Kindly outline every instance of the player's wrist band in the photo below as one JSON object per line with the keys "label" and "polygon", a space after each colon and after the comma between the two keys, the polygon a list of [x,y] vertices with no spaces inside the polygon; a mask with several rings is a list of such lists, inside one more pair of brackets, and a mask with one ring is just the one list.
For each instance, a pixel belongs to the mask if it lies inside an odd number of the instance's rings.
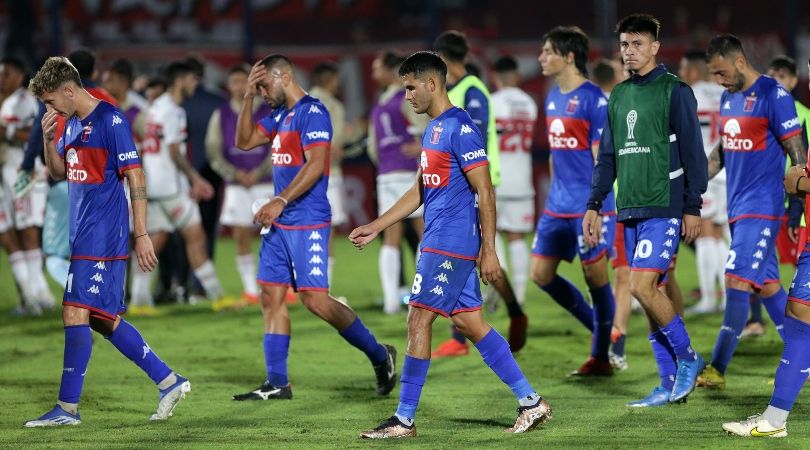
{"label": "player's wrist band", "polygon": [[802,178],[807,178],[804,176],[800,176],[797,180],[796,185],[796,189],[797,193],[800,192],[799,185]]}
{"label": "player's wrist band", "polygon": [[144,233],[142,234],[137,236],[136,235],[134,239],[137,239],[144,236],[148,236],[148,233]]}
{"label": "player's wrist band", "polygon": [[274,200],[277,199],[281,200],[284,204],[285,206],[288,205],[288,200],[283,197],[279,196],[275,196],[274,199]]}

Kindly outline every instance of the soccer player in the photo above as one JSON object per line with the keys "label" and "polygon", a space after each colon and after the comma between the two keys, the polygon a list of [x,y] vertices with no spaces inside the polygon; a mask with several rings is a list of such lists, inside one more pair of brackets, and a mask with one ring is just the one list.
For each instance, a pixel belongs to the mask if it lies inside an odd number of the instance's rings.
{"label": "soccer player", "polygon": [[18,171],[24,157],[24,148],[38,111],[36,99],[30,94],[23,84],[26,77],[25,69],[22,62],[16,58],[6,57],[0,61],[0,89],[9,94],[0,107],[0,145],[4,146],[5,158],[1,167],[0,184],[0,241],[9,254],[9,260],[15,279],[20,286],[23,299],[21,312],[38,313],[42,308],[51,309],[55,307],[55,300],[48,286],[43,273],[43,258],[40,245],[40,232],[43,225],[48,186],[43,165],[37,163],[35,179],[32,189],[26,194],[15,198],[15,184]]}
{"label": "soccer player", "polygon": [[362,433],[361,437],[374,439],[416,437],[414,418],[430,363],[431,329],[437,316],[449,317],[462,333],[475,344],[485,362],[512,391],[520,405],[514,426],[504,431],[512,433],[526,432],[551,418],[551,409],[548,403],[536,393],[519,368],[505,339],[484,320],[481,310],[482,300],[475,269],[477,260],[483,283],[490,283],[502,275],[495,247],[495,201],[483,139],[469,114],[451,103],[446,88],[447,65],[436,54],[428,52],[417,52],[405,60],[398,71],[404,82],[407,98],[416,112],[430,117],[422,142],[422,153],[415,183],[396,204],[370,224],[356,228],[349,236],[355,247],[362,249],[387,227],[404,219],[424,203],[426,228],[410,298],[408,321],[408,348],[403,367],[400,400],[396,413],[376,428]]}
{"label": "soccer player", "polygon": [[[725,238],[728,219],[728,212],[726,208],[726,193],[725,170],[721,172],[709,181],[706,193],[704,194],[701,212],[701,233],[695,241],[695,250],[697,262],[697,269],[701,298],[699,302],[689,310],[690,313],[703,314],[719,311],[723,308],[717,303],[717,284],[724,287],[725,269],[728,252],[728,245]],[[708,156],[719,140],[718,124],[720,119],[720,100],[724,87],[708,80],[709,76],[705,51],[693,50],[685,53],[680,62],[679,77],[691,87],[697,101],[697,112],[701,127],[703,147]]]}
{"label": "soccer player", "polygon": [[784,203],[785,195],[782,183],[785,171],[785,152],[794,163],[804,166],[807,160],[802,137],[802,131],[792,97],[787,90],[770,77],[761,75],[748,62],[740,40],[732,35],[720,35],[711,40],[707,52],[709,71],[717,82],[727,89],[721,99],[720,141],[709,157],[709,177],[715,176],[725,165],[727,175],[728,203],[731,243],[726,269],[726,309],[711,361],[698,379],[698,385],[712,389],[724,389],[726,372],[749,314],[749,299],[752,292],[758,294],[778,331],[782,331],[787,297],[779,279],[775,242],[785,210]]}
{"label": "soccer player", "polygon": [[[320,101],[327,110],[331,119],[333,131],[330,150],[330,166],[328,174],[328,183],[327,196],[332,213],[331,228],[343,225],[348,220],[344,206],[344,192],[341,161],[342,162],[344,155],[345,133],[346,129],[345,107],[337,97],[341,87],[338,65],[330,62],[324,62],[315,66],[310,75],[312,85],[308,94]],[[335,262],[332,247],[332,234],[330,231],[329,248],[329,255],[327,263],[327,274],[330,284]]]}
{"label": "soccer player", "polygon": [[[348,343],[365,353],[372,364],[377,378],[377,395],[384,396],[391,392],[396,382],[395,365],[396,351],[393,346],[380,344],[353,311],[330,295],[326,267],[331,214],[326,192],[328,183],[330,140],[332,133],[329,113],[321,102],[307,94],[296,81],[292,62],[286,56],[275,54],[266,57],[254,64],[248,77],[248,86],[237,121],[236,145],[244,151],[271,143],[275,196],[256,213],[254,220],[270,230],[262,238],[257,279],[261,287],[261,297],[264,320],[264,348],[267,373],[267,380],[255,390],[234,396],[234,400],[292,399],[292,390],[288,380],[287,365],[291,332],[289,315],[284,297],[289,286],[299,293],[305,307],[335,328]],[[254,124],[253,103],[255,95],[261,95],[274,111]]]}
{"label": "soccer player", "polygon": [[[377,163],[377,186],[378,214],[383,215],[411,186],[416,173],[421,146],[417,138],[424,132],[425,121],[423,115],[417,115],[405,100],[405,93],[396,71],[404,58],[392,52],[386,52],[377,56],[372,63],[372,77],[382,90],[376,104],[371,111],[368,130],[368,153]],[[384,313],[391,314],[400,312],[402,304],[398,295],[401,264],[400,244],[406,224],[398,222],[385,230],[379,256],[379,268],[384,300]],[[420,239],[424,226],[421,209],[417,209],[409,218]]]}
{"label": "soccer player", "polygon": [[[230,69],[226,85],[229,95],[229,102],[223,105],[213,113],[208,124],[208,132],[205,140],[208,161],[212,168],[226,183],[220,223],[231,227],[236,244],[236,266],[242,282],[243,290],[242,298],[248,303],[257,304],[259,292],[256,280],[256,265],[251,249],[251,243],[254,234],[252,204],[257,200],[273,197],[272,172],[272,162],[269,145],[260,146],[246,152],[236,147],[236,130],[238,113],[242,108],[242,102],[247,90],[248,75],[250,71],[250,65],[237,65]],[[270,114],[271,110],[266,104],[260,103],[253,114],[255,122]]]}
{"label": "soccer player", "polygon": [[[532,231],[534,223],[534,195],[531,151],[534,128],[537,117],[537,106],[534,100],[519,87],[520,79],[517,62],[512,56],[505,56],[496,61],[494,68],[494,80],[497,91],[492,94],[492,106],[498,134],[500,155],[503,171],[508,174],[496,188],[497,218],[497,228],[505,237],[508,243],[511,278],[518,302],[523,305],[529,272],[529,249],[525,242],[525,236]],[[501,246],[501,240],[496,238],[496,245]],[[501,248],[497,253],[505,254]]]}
{"label": "soccer player", "polygon": [[[602,209],[602,232],[600,241],[590,246],[582,234],[582,218],[585,214],[594,165],[607,113],[607,100],[598,86],[587,80],[588,37],[577,27],[556,27],[543,36],[544,43],[539,58],[543,75],[554,78],[557,84],[548,95],[545,102],[547,130],[551,156],[552,182],[544,213],[537,224],[533,247],[532,280],[561,306],[567,310],[593,334],[590,357],[582,366],[571,374],[577,376],[610,376],[613,372],[608,356],[615,303],[608,276],[608,256],[612,247],[615,218],[614,197],[609,193]],[[593,310],[580,291],[571,283],[557,273],[561,260],[572,261],[575,255],[579,256],[586,283],[589,289],[593,303]]]}
{"label": "soccer player", "polygon": [[[92,97],[83,87],[78,72],[65,57],[50,57],[30,82],[30,90],[47,105],[48,110],[42,121],[47,165],[51,177],[58,180],[67,178],[69,184],[71,264],[63,301],[63,318],[65,334],[64,360],[60,390],[57,405],[39,418],[25,423],[26,427],[77,425],[81,423],[78,406],[92,347],[91,329],[101,334],[123,354],[141,368],[158,386],[160,397],[157,409],[149,420],[165,420],[171,416],[176,406],[191,388],[189,381],[173,371],[154,352],[135,328],[119,316],[125,309],[123,298],[129,235],[128,211],[122,181],[125,176],[130,187],[135,231],[135,250],[139,267],[145,271],[152,270],[157,262],[151,241],[146,231],[146,190],[144,176],[128,124],[122,112],[110,104]],[[53,143],[57,114],[68,120],[65,133],[57,144]]]}
{"label": "soccer player", "polygon": [[[485,149],[488,159],[492,185],[496,188],[500,183],[501,177],[497,129],[489,91],[481,79],[468,71],[467,62],[469,47],[466,37],[463,33],[452,30],[441,34],[434,42],[434,49],[447,66],[448,95],[453,105],[464,109],[470,116],[485,140]],[[505,273],[491,284],[504,301],[510,318],[509,341],[511,350],[516,353],[525,345],[528,320],[521,307]],[[451,339],[444,342],[437,347],[432,356],[437,357],[468,355],[469,349],[464,334],[453,325]]]}
{"label": "soccer player", "polygon": [[131,91],[132,82],[134,78],[134,70],[131,62],[126,59],[119,59],[114,61],[111,65],[105,72],[102,78],[102,87],[108,91],[117,101],[120,108],[125,115],[130,125],[135,140],[136,146],[140,151],[145,132],[147,103],[141,97]]}
{"label": "soccer player", "polygon": [[632,14],[619,21],[616,28],[623,60],[633,76],[615,87],[609,100],[607,121],[603,131],[591,194],[582,226],[587,245],[596,246],[602,236],[601,215],[602,203],[612,189],[614,180],[618,181],[617,198],[618,220],[623,223],[627,258],[631,268],[630,284],[632,293],[645,308],[650,324],[650,338],[661,381],[644,399],[627,403],[628,407],[648,407],[683,401],[694,389],[696,377],[704,367],[704,359],[693,350],[682,318],[676,313],[671,300],[657,288],[665,279],[674,252],[682,235],[687,244],[699,235],[701,195],[706,189],[706,157],[703,151],[694,95],[687,85],[655,62],[660,45],[658,38],[661,23],[655,17],[645,14]]}

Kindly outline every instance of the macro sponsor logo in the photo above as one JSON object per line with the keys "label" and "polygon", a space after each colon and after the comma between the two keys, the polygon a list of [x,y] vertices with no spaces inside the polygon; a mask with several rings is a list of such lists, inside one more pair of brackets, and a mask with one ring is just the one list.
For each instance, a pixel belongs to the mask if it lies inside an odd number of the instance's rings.
{"label": "macro sponsor logo", "polygon": [[272,153],[272,161],[274,165],[287,165],[292,164],[292,155],[285,153]]}
{"label": "macro sponsor logo", "polygon": [[730,119],[725,124],[723,128],[723,137],[722,135],[723,148],[729,150],[751,150],[753,147],[753,140],[741,137],[739,138],[735,136],[742,134],[742,130],[739,121],[735,119]]}
{"label": "macro sponsor logo", "polygon": [[564,122],[560,119],[556,117],[549,126],[549,143],[551,148],[566,148],[573,149],[579,146],[578,140],[572,136],[566,136],[566,130]]}
{"label": "macro sponsor logo", "polygon": [[67,177],[69,181],[78,182],[82,182],[86,181],[88,176],[87,171],[80,168],[74,167],[80,164],[78,153],[75,148],[71,148],[67,151],[65,160],[69,166],[67,169]]}

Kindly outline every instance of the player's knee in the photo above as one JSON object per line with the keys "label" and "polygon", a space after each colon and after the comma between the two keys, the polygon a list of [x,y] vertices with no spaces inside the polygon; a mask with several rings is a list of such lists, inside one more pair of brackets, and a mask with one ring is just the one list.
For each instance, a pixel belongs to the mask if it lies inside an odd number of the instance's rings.
{"label": "player's knee", "polygon": [[89,317],[89,324],[91,329],[106,337],[111,336],[114,330],[115,326],[115,321],[94,316]]}
{"label": "player's knee", "polygon": [[603,286],[608,283],[609,280],[605,263],[601,260],[596,263],[583,266],[583,272],[586,283],[589,287],[594,288]]}
{"label": "player's knee", "polygon": [[542,287],[549,284],[553,280],[555,273],[544,266],[540,264],[534,264],[532,268],[531,275],[533,282]]}
{"label": "player's knee", "polygon": [[431,327],[436,314],[421,308],[411,307],[409,309],[407,320],[407,324],[409,331],[415,331],[425,329]]}
{"label": "player's knee", "polygon": [[319,317],[324,317],[332,305],[327,300],[327,295],[325,292],[317,291],[302,291],[300,294],[301,301],[308,310]]}
{"label": "player's knee", "polygon": [[640,301],[644,301],[655,296],[657,289],[657,278],[636,276],[631,275],[630,280],[630,286],[631,294]]}
{"label": "player's knee", "polygon": [[764,298],[768,298],[776,294],[781,288],[781,283],[766,283],[762,288],[760,292],[760,297]]}
{"label": "player's knee", "polygon": [[736,278],[726,276],[725,281],[726,288],[744,291],[751,291],[751,285],[746,281],[740,280]]}

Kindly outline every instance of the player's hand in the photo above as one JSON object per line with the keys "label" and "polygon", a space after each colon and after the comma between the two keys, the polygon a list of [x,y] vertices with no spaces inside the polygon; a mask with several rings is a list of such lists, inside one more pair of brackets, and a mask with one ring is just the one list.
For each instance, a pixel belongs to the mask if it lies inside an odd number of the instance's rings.
{"label": "player's hand", "polygon": [[484,284],[487,284],[498,281],[502,276],[501,267],[496,252],[493,250],[487,250],[483,247],[477,262],[479,267],[480,277]]}
{"label": "player's hand", "polygon": [[153,244],[149,235],[145,234],[140,236],[135,239],[135,245],[134,245],[139,268],[144,272],[151,272],[156,267],[158,260],[153,247]]}
{"label": "player's hand", "polygon": [[46,141],[50,141],[54,140],[57,123],[57,119],[58,113],[53,109],[49,108],[43,116],[41,123],[42,128],[44,137]]}
{"label": "player's hand", "polygon": [[210,200],[214,195],[214,190],[211,184],[200,176],[196,176],[192,181],[191,187],[191,191],[190,195],[192,199],[197,200]]}
{"label": "player's hand", "polygon": [[796,165],[789,168],[784,179],[784,185],[785,189],[788,194],[799,195],[803,195],[803,192],[797,191],[797,183],[800,177],[808,177],[805,169],[798,165]]}
{"label": "player's hand", "polygon": [[590,248],[596,247],[602,238],[602,215],[597,211],[589,209],[587,210],[582,222],[583,234],[585,240],[585,244]]}
{"label": "player's hand", "polygon": [[254,216],[254,223],[259,224],[263,227],[270,227],[275,220],[280,216],[286,204],[279,198],[275,197],[262,207]]}
{"label": "player's hand", "polygon": [[348,238],[357,249],[361,250],[369,243],[374,240],[379,233],[380,232],[370,225],[372,224],[367,224],[356,228],[349,234]]}
{"label": "player's hand", "polygon": [[787,227],[787,233],[789,238],[791,242],[795,244],[798,243],[799,231],[799,227],[789,227],[791,226]]}
{"label": "player's hand", "polygon": [[681,234],[685,243],[690,244],[699,236],[701,228],[701,217],[699,216],[684,214],[682,222],[682,227]]}
{"label": "player's hand", "polygon": [[250,72],[248,76],[248,85],[245,97],[251,97],[260,95],[258,85],[264,82],[267,72],[266,68],[261,61],[257,61],[252,67]]}

